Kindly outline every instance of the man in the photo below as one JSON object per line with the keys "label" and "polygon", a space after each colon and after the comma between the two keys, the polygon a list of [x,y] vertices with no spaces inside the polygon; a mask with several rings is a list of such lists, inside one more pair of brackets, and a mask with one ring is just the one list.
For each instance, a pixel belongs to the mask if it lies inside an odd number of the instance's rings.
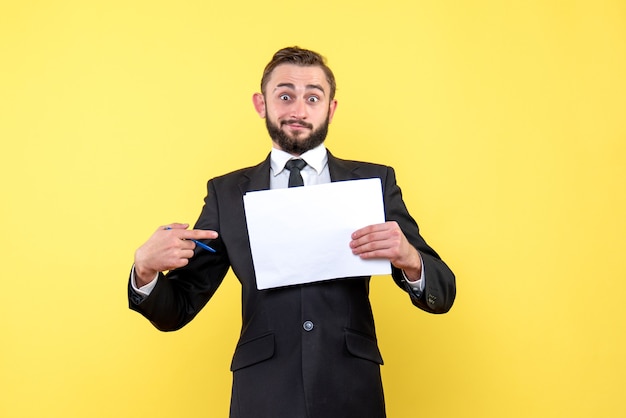
{"label": "man", "polygon": [[[385,411],[380,372],[382,359],[377,345],[373,318],[369,300],[369,277],[354,277],[265,290],[257,290],[242,197],[248,191],[288,187],[292,180],[305,186],[352,179],[380,178],[383,188],[386,223],[363,227],[352,234],[350,246],[354,254],[364,259],[387,259],[391,262],[393,279],[408,295],[414,305],[430,313],[446,313],[455,299],[455,279],[453,273],[421,237],[417,225],[406,209],[392,167],[338,159],[325,149],[323,143],[337,106],[334,75],[320,54],[293,46],[278,51],[265,69],[261,83],[261,92],[253,95],[254,108],[265,121],[273,144],[271,154],[262,163],[210,180],[203,209],[193,231],[185,223],[161,226],[137,251],[129,285],[129,307],[140,312],[160,330],[176,330],[192,320],[216,291],[228,270],[232,268],[242,287],[242,332],[232,361],[233,383],[230,416],[234,418],[261,417],[284,418],[385,417]],[[193,240],[209,240],[214,252],[198,248]],[[301,158],[306,164],[300,171],[288,161]]]}

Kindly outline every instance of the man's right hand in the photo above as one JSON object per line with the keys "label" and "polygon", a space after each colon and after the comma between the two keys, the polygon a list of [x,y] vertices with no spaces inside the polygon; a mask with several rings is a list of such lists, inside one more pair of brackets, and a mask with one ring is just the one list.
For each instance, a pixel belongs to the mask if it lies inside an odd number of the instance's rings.
{"label": "man's right hand", "polygon": [[209,230],[187,230],[189,224],[174,223],[165,226],[159,227],[148,240],[140,247],[135,251],[135,280],[137,287],[141,287],[153,281],[159,272],[167,271],[187,265],[189,260],[194,254],[194,249],[196,245],[191,239],[201,240],[208,239],[214,239],[218,237],[218,232]]}

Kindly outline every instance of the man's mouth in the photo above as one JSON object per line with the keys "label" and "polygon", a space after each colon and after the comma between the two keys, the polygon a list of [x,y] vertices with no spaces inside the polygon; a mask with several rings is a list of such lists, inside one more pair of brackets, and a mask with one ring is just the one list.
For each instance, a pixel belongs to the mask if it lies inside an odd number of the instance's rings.
{"label": "man's mouth", "polygon": [[287,125],[290,127],[297,129],[305,128],[308,129],[313,129],[313,125],[307,122],[300,120],[288,120],[290,121],[286,121],[282,122],[282,125]]}

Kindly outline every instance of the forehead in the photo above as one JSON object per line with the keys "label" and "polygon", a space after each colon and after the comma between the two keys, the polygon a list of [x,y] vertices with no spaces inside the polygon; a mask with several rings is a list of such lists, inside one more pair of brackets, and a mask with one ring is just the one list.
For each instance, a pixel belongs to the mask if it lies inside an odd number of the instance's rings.
{"label": "forehead", "polygon": [[292,85],[297,88],[305,88],[308,86],[318,85],[322,87],[324,91],[328,93],[330,89],[330,87],[322,68],[318,66],[303,66],[291,64],[281,64],[274,69],[271,74],[267,84],[267,90],[270,91],[281,85]]}

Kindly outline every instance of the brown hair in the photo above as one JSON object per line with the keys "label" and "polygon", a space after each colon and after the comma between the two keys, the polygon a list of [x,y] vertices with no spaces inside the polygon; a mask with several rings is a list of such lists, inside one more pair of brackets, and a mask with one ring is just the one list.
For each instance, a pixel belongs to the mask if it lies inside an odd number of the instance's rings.
{"label": "brown hair", "polygon": [[334,99],[336,88],[336,84],[333,72],[326,64],[326,60],[323,56],[316,52],[295,46],[281,49],[275,53],[272,59],[265,67],[261,81],[261,91],[265,96],[265,88],[273,70],[278,66],[282,64],[292,64],[302,66],[319,66],[324,71],[327,80],[330,86],[330,100]]}

